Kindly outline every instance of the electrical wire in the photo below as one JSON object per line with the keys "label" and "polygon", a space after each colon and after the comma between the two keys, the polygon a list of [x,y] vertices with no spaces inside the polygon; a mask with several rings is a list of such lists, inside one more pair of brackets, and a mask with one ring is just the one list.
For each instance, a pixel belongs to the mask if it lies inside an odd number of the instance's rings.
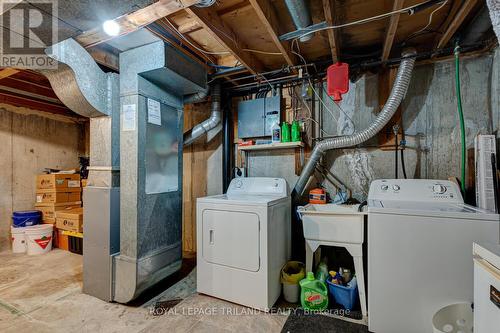
{"label": "electrical wire", "polygon": [[431,25],[433,17],[433,15],[447,4],[449,0],[445,0],[441,5],[434,10],[433,10],[429,16],[428,22],[426,26],[419,30],[412,34],[417,34],[424,31]]}
{"label": "electrical wire", "polygon": [[377,20],[383,19],[392,15],[410,11],[415,8],[428,3],[430,1],[426,1],[413,5],[397,10],[389,12],[359,20],[338,25],[333,25],[325,27],[315,29],[307,32],[293,39],[297,40],[309,35],[317,32],[326,30],[343,28],[355,25],[359,25]]}

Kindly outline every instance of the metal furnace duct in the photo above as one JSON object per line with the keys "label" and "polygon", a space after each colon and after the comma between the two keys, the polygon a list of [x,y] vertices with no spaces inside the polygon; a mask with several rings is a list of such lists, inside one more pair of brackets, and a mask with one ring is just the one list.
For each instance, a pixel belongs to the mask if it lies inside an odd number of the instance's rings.
{"label": "metal furnace duct", "polygon": [[[300,30],[306,28],[312,24],[312,20],[308,5],[305,0],[285,0],[285,4],[291,16],[293,22],[297,30]],[[298,39],[302,42],[306,42],[313,38],[313,34],[309,34]]]}

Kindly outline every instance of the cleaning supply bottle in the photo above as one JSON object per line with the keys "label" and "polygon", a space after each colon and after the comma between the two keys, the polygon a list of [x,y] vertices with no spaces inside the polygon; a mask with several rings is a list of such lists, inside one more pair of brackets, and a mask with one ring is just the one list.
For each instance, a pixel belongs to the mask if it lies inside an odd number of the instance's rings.
{"label": "cleaning supply bottle", "polygon": [[303,309],[308,310],[325,310],[328,306],[328,290],[326,284],[322,281],[315,279],[313,272],[308,272],[306,278],[300,281],[301,293],[301,304]]}
{"label": "cleaning supply bottle", "polygon": [[271,127],[272,137],[272,143],[277,143],[281,142],[281,129],[279,125],[279,122],[275,122],[273,126]]}
{"label": "cleaning supply bottle", "polygon": [[316,273],[316,279],[320,280],[321,281],[326,281],[328,277],[329,273],[328,272],[328,267],[326,262],[322,261],[318,266]]}
{"label": "cleaning supply bottle", "polygon": [[296,120],[295,119],[292,123],[291,128],[291,138],[292,142],[300,142],[301,140],[300,123]]}
{"label": "cleaning supply bottle", "polygon": [[288,123],[284,121],[282,124],[281,129],[281,142],[291,142],[290,127]]}

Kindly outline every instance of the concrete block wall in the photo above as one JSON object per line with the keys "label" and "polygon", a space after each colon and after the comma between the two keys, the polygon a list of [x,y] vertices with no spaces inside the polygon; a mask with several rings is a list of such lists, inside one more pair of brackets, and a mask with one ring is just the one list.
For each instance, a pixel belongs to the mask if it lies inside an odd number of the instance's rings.
{"label": "concrete block wall", "polygon": [[33,209],[35,201],[35,175],[43,172],[44,168],[69,169],[79,167],[78,156],[85,154],[85,134],[84,125],[64,118],[48,117],[40,113],[23,110],[0,107],[0,251],[10,249],[10,228],[12,211]]}

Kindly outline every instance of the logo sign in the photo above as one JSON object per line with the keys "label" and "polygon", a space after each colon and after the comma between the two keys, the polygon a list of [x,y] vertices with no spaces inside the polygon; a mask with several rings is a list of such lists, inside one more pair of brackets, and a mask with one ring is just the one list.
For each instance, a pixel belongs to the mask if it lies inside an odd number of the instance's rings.
{"label": "logo sign", "polygon": [[49,237],[43,236],[43,237],[39,239],[35,239],[34,241],[43,249],[45,249],[49,243],[52,237],[50,235]]}
{"label": "logo sign", "polygon": [[3,27],[0,35],[0,67],[7,67],[37,69],[53,69],[57,68],[57,62],[45,54],[44,50],[48,47],[58,42],[58,11],[57,0],[29,0],[29,2],[16,0],[0,0],[0,25]]}

